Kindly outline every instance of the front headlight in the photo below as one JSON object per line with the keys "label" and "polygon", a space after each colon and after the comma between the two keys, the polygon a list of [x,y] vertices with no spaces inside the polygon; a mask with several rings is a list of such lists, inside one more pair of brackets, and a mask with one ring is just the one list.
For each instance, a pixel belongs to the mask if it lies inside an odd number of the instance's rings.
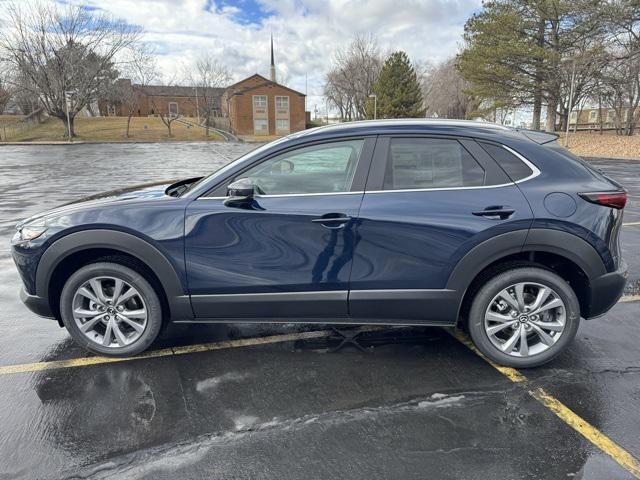
{"label": "front headlight", "polygon": [[47,230],[47,226],[42,222],[33,222],[35,223],[30,223],[23,226],[19,229],[18,233],[14,239],[15,243],[21,243],[31,241],[43,235]]}

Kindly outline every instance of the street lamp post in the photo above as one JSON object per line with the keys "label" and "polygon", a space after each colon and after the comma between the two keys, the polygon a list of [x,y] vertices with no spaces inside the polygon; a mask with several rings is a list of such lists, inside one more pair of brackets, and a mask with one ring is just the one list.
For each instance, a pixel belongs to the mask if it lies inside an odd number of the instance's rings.
{"label": "street lamp post", "polygon": [[374,99],[374,120],[378,119],[377,118],[377,95],[375,94],[370,94],[369,97]]}
{"label": "street lamp post", "polygon": [[71,92],[65,90],[64,93],[64,97],[66,110],[67,126],[67,139],[68,143],[72,143],[71,130],[70,120],[69,107],[69,99]]}

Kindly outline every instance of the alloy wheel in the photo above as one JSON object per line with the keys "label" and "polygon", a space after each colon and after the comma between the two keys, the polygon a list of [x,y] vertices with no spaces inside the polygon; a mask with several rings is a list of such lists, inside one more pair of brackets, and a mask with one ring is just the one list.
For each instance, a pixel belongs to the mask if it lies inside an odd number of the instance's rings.
{"label": "alloy wheel", "polygon": [[556,343],[564,332],[566,321],[566,310],[564,302],[556,292],[548,286],[531,282],[521,282],[512,285],[500,291],[489,304],[484,317],[484,328],[487,335],[492,344],[503,353],[516,357],[527,357],[544,352]]}
{"label": "alloy wheel", "polygon": [[145,330],[148,320],[148,310],[143,298],[136,288],[129,283],[119,278],[108,276],[93,277],[81,285],[76,291],[73,298],[73,316],[77,327],[84,336],[92,342],[104,347],[115,348],[124,347],[133,343],[138,340]]}

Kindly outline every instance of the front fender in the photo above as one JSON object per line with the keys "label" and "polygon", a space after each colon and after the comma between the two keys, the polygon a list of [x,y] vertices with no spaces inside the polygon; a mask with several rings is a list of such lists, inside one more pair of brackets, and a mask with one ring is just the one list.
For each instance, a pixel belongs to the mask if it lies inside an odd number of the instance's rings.
{"label": "front fender", "polygon": [[43,298],[47,298],[51,278],[57,266],[70,255],[83,250],[101,248],[116,250],[136,257],[152,270],[160,282],[166,294],[170,309],[172,319],[183,318],[193,318],[186,286],[183,282],[173,266],[163,253],[150,243],[134,235],[120,231],[104,229],[80,231],[66,235],[52,243],[43,254],[38,264],[36,272],[36,295]]}

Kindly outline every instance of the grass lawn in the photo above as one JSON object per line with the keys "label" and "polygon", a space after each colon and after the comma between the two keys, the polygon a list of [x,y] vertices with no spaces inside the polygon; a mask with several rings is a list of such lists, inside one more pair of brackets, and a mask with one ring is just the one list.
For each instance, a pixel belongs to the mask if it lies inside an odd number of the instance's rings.
{"label": "grass lawn", "polygon": [[0,126],[6,125],[9,124],[16,122],[21,119],[24,118],[24,115],[0,115]]}
{"label": "grass lawn", "polygon": [[[578,156],[611,157],[624,158],[624,157],[640,159],[640,133],[633,136],[621,136],[615,135],[615,132],[605,132],[601,135],[596,131],[588,131],[586,132],[570,132],[569,137],[569,149]],[[564,147],[564,132],[558,142]]]}
{"label": "grass lawn", "polygon": [[[197,127],[187,128],[187,126],[174,121],[171,126],[172,130],[172,137],[168,137],[168,130],[159,117],[132,117],[129,138],[124,138],[126,126],[126,117],[75,117],[75,134],[74,141],[97,142],[137,141],[154,142],[170,141],[224,140],[219,134],[210,131],[209,136],[205,138],[205,130]],[[58,118],[48,118],[45,122],[35,127],[8,135],[8,141],[15,142],[31,142],[64,141],[64,125]]]}

